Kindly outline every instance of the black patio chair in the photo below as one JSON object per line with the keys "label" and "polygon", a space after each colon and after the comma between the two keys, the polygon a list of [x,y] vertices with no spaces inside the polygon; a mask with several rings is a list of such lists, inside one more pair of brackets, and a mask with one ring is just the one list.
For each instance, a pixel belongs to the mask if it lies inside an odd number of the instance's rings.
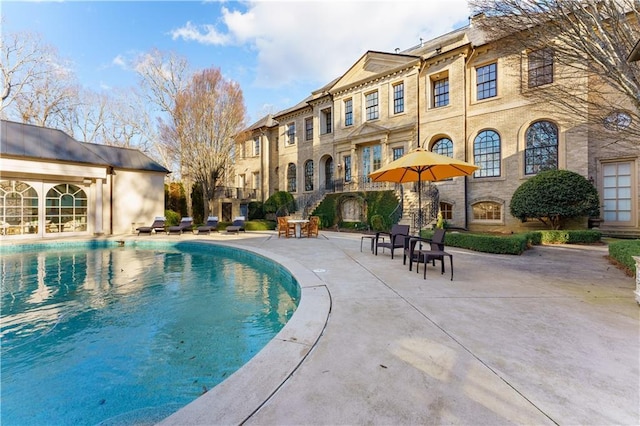
{"label": "black patio chair", "polygon": [[383,253],[385,248],[390,249],[392,260],[394,256],[394,250],[397,248],[403,249],[405,243],[405,239],[409,237],[409,225],[394,224],[392,227],[390,232],[376,232],[375,241],[374,245],[375,249],[375,255],[378,256],[378,248],[383,247]]}

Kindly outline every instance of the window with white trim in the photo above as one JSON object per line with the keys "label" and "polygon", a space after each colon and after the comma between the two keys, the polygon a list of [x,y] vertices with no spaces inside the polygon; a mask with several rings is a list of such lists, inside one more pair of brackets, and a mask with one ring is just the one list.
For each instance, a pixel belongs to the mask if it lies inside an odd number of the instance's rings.
{"label": "window with white trim", "polygon": [[379,103],[378,92],[376,91],[365,95],[365,116],[367,121],[374,120],[379,118]]}
{"label": "window with white trim", "polygon": [[477,100],[481,100],[497,96],[497,63],[494,63],[476,68],[476,86]]}
{"label": "window with white trim", "polygon": [[402,82],[393,85],[393,113],[396,114],[404,112],[404,83]]}
{"label": "window with white trim", "polygon": [[353,124],[353,103],[352,99],[346,99],[344,102],[344,112],[345,116],[344,120],[345,126],[352,126]]}

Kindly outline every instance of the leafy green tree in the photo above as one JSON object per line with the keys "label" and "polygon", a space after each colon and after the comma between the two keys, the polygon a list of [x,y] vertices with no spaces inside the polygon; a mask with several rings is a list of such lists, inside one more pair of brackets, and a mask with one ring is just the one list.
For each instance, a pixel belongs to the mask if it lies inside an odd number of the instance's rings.
{"label": "leafy green tree", "polygon": [[588,216],[593,217],[599,216],[599,198],[596,188],[584,177],[574,172],[566,170],[547,170],[539,173],[522,184],[513,194],[510,205],[511,214],[523,221],[530,219],[536,219],[555,230],[560,229],[564,219],[576,218]]}
{"label": "leafy green tree", "polygon": [[286,191],[278,191],[273,194],[265,201],[264,206],[264,211],[267,213],[274,213],[278,216],[286,216],[293,212],[297,209],[295,200],[292,194]]}

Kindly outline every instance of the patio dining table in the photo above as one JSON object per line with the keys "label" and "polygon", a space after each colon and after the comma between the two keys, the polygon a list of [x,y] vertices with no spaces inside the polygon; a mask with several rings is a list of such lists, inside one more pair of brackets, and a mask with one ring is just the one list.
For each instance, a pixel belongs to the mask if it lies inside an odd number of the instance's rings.
{"label": "patio dining table", "polygon": [[290,219],[286,222],[291,223],[295,224],[295,234],[296,238],[301,238],[301,233],[303,223],[304,224],[310,223],[308,219]]}

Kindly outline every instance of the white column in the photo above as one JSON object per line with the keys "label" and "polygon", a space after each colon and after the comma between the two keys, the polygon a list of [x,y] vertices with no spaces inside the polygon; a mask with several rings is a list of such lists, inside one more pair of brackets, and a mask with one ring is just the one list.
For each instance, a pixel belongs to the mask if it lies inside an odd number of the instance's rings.
{"label": "white column", "polygon": [[95,217],[94,230],[94,234],[98,235],[102,235],[104,233],[103,228],[103,179],[97,178],[95,184],[95,201],[94,206],[95,212],[94,219]]}

